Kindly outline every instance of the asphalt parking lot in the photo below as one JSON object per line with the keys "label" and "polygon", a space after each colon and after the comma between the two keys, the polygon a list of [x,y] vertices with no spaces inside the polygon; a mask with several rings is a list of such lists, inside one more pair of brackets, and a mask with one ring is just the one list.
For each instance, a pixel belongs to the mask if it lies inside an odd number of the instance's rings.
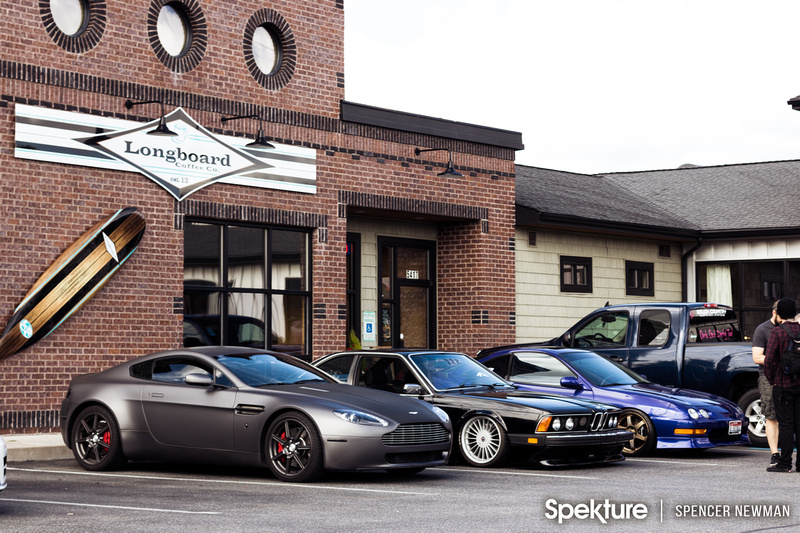
{"label": "asphalt parking lot", "polygon": [[800,524],[799,473],[766,473],[767,449],[739,447],[708,450],[701,453],[667,453],[600,467],[560,469],[537,467],[487,469],[453,466],[430,469],[411,477],[397,477],[381,472],[359,473],[330,473],[314,484],[289,484],[276,481],[267,470],[247,470],[218,467],[146,463],[131,464],[118,472],[98,473],[84,471],[72,460],[26,461],[9,464],[8,489],[0,493],[0,530],[13,532],[131,531],[366,531],[670,531],[679,530],[740,532],[796,529]]}

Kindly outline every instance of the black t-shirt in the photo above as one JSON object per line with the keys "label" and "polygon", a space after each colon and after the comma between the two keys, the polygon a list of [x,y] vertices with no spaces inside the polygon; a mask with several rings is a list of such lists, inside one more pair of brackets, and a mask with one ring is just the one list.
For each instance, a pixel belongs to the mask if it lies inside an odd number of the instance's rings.
{"label": "black t-shirt", "polygon": [[[765,349],[770,334],[775,325],[770,319],[764,322],[757,327],[752,338],[752,347],[758,347]],[[764,365],[761,363],[758,367],[760,376],[764,376]]]}

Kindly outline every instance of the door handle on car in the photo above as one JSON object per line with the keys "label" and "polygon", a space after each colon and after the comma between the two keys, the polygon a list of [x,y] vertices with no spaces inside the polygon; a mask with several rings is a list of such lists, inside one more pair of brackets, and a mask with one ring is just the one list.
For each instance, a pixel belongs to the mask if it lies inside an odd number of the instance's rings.
{"label": "door handle on car", "polygon": [[618,356],[614,355],[610,355],[609,357],[608,355],[608,359],[615,362],[623,362],[624,360],[624,359]]}

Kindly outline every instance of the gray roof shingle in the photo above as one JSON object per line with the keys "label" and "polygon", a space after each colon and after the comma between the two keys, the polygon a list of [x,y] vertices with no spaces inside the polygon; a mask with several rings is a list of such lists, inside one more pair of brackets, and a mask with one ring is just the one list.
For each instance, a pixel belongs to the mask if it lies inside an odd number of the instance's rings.
{"label": "gray roof shingle", "polygon": [[703,231],[770,229],[800,227],[800,160],[783,161],[639,172],[630,172],[606,174],[604,178],[635,195],[649,199],[676,216],[687,220]]}
{"label": "gray roof shingle", "polygon": [[696,229],[692,223],[677,216],[605,177],[581,174],[517,165],[516,170],[516,203],[520,205],[544,214],[570,216],[593,220],[650,226],[689,229]]}

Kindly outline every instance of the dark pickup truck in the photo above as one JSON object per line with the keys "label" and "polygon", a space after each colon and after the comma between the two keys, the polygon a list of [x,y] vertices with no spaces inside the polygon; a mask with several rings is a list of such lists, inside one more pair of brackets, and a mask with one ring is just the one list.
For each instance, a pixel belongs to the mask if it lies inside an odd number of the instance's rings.
{"label": "dark pickup truck", "polygon": [[757,387],[758,369],[752,358],[751,342],[743,342],[737,317],[731,307],[705,303],[648,303],[608,306],[594,311],[579,321],[565,333],[547,344],[589,349],[631,368],[654,382],[665,385],[713,393],[738,403],[750,420],[748,433],[752,444],[767,445],[760,413],[760,397]]}

